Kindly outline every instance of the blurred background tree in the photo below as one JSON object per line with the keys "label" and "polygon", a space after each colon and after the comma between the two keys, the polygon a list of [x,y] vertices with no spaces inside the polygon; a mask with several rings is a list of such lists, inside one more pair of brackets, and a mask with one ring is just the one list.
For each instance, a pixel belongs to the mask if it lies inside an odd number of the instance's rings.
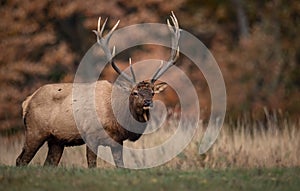
{"label": "blurred background tree", "polygon": [[[26,97],[43,84],[62,82],[72,82],[77,67],[84,54],[95,42],[95,37],[91,30],[95,29],[98,16],[110,17],[110,27],[118,18],[122,21],[119,27],[146,22],[156,22],[163,23],[172,10],[176,13],[182,28],[194,34],[211,50],[221,68],[227,88],[228,102],[228,111],[227,116],[232,119],[237,119],[246,113],[253,119],[259,119],[263,116],[264,108],[294,118],[298,119],[300,110],[299,92],[300,84],[300,38],[298,34],[300,21],[300,2],[287,0],[264,0],[260,1],[240,0],[214,0],[210,1],[198,0],[176,0],[172,1],[158,0],[121,0],[101,1],[97,0],[83,1],[79,0],[51,1],[25,0],[21,1],[13,0],[2,0],[0,10],[1,17],[0,28],[0,88],[0,130],[2,131],[22,129],[21,112],[21,103]],[[209,108],[209,92],[201,72],[194,72],[192,64],[180,64],[194,82],[201,86],[197,91],[203,96],[200,101],[202,109]],[[169,50],[159,51],[155,48],[148,47],[147,51],[137,50],[131,54],[139,60],[155,57],[166,59]],[[107,69],[103,77],[112,81],[117,76],[112,70]],[[171,105],[177,104],[174,95],[168,95],[167,99]],[[121,64],[128,62],[121,59]]]}

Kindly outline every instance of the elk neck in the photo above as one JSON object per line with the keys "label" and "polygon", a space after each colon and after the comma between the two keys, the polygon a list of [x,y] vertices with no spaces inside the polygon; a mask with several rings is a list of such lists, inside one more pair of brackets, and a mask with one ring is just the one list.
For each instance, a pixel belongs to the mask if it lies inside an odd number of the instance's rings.
{"label": "elk neck", "polygon": [[143,108],[145,107],[141,106],[134,105],[133,100],[130,96],[129,98],[129,108],[130,112],[134,119],[140,122],[146,122],[150,120],[150,114],[149,109],[145,109]]}

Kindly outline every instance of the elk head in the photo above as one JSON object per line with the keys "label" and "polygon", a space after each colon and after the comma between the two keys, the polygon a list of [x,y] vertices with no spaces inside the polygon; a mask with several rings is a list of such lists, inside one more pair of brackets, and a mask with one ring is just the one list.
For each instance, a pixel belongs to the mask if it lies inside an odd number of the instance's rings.
{"label": "elk head", "polygon": [[103,36],[103,32],[107,22],[107,18],[104,22],[101,28],[101,17],[99,18],[97,32],[96,30],[92,31],[97,35],[97,42],[101,47],[113,68],[119,75],[132,84],[132,88],[128,89],[130,91],[129,100],[129,108],[131,113],[135,119],[141,122],[148,121],[150,116],[149,111],[153,104],[153,96],[158,93],[162,92],[168,85],[164,82],[154,84],[171,66],[175,64],[179,56],[179,45],[180,31],[178,22],[173,12],[170,17],[173,24],[172,26],[167,18],[167,23],[168,27],[172,34],[172,49],[170,57],[166,64],[162,61],[160,66],[151,79],[152,80],[146,81],[136,82],[136,78],[133,70],[130,57],[129,62],[131,74],[131,77],[125,73],[121,71],[115,63],[113,59],[115,55],[115,47],[113,47],[112,53],[108,47],[109,41],[114,31],[117,27],[120,20],[113,27],[106,36]]}
{"label": "elk head", "polygon": [[149,110],[153,105],[153,96],[157,93],[159,93],[164,90],[167,86],[168,85],[164,82],[163,82],[156,84],[150,82],[142,81],[143,82],[139,82],[136,86],[132,88],[129,98],[129,105],[130,111],[135,119],[139,121],[148,121],[150,116],[149,115]]}

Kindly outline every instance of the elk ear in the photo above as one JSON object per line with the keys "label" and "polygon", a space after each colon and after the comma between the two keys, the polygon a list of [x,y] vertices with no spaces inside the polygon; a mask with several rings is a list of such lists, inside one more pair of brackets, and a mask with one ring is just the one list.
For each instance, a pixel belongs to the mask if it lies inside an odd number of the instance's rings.
{"label": "elk ear", "polygon": [[154,88],[154,93],[160,93],[161,92],[168,86],[167,83],[163,82],[160,83],[155,85]]}

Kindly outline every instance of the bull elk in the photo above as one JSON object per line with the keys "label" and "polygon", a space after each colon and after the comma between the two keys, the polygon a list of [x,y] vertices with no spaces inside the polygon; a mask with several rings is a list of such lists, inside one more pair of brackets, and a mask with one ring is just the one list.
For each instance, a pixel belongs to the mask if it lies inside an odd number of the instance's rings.
{"label": "bull elk", "polygon": [[[72,91],[73,83],[66,83],[50,84],[42,86],[31,95],[26,98],[22,105],[23,111],[23,117],[25,128],[25,142],[21,153],[16,160],[16,166],[26,165],[30,162],[40,147],[46,142],[48,143],[48,153],[44,165],[52,165],[57,166],[62,155],[65,146],[73,146],[85,144],[85,142],[82,136],[88,137],[90,135],[94,135],[93,144],[95,146],[87,145],[86,152],[88,167],[96,167],[97,149],[99,145],[110,146],[115,165],[123,168],[123,141],[127,140],[134,141],[138,140],[144,132],[147,122],[150,118],[150,114],[149,109],[151,109],[154,95],[164,90],[167,86],[165,82],[155,83],[172,65],[174,65],[179,56],[179,48],[178,44],[180,36],[180,31],[178,22],[173,12],[170,17],[173,24],[171,25],[169,19],[167,19],[168,27],[172,34],[172,46],[171,55],[168,61],[164,64],[162,63],[150,80],[145,80],[137,83],[135,76],[130,60],[130,66],[131,76],[121,71],[115,63],[113,59],[115,55],[115,48],[111,51],[108,45],[111,37],[119,23],[119,20],[105,36],[103,34],[107,20],[106,18],[101,28],[101,17],[98,19],[98,29],[93,31],[97,37],[97,43],[101,48],[115,71],[133,85],[129,90],[129,110],[133,120],[139,121],[140,127],[140,132],[134,132],[124,128],[117,121],[113,113],[111,96],[112,92],[113,84],[107,81],[103,80],[95,82],[95,107],[103,128],[96,132],[88,128],[76,126],[72,106],[74,100],[72,98]],[[115,102],[121,104],[118,100],[118,96],[113,98]],[[79,133],[80,128],[83,132]],[[88,117],[83,120],[89,120]]]}

